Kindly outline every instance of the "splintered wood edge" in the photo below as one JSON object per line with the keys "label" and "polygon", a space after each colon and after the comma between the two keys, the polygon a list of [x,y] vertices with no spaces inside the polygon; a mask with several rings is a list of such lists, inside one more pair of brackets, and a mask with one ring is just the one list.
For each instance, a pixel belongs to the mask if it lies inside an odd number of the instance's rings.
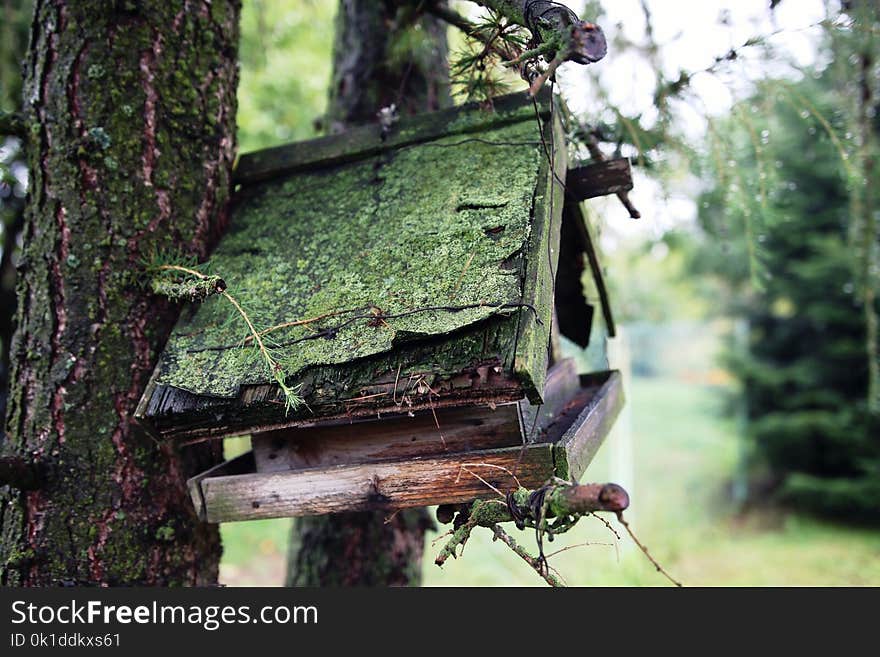
{"label": "splintered wood edge", "polygon": [[577,482],[586,470],[610,431],[625,402],[621,373],[615,370],[606,373],[607,379],[600,387],[589,406],[582,411],[572,425],[554,445],[558,476]]}
{"label": "splintered wood edge", "polygon": [[604,278],[604,273],[599,259],[598,242],[595,237],[595,232],[589,219],[584,212],[580,203],[568,202],[565,207],[565,211],[571,213],[571,219],[587,256],[594,283],[599,296],[602,313],[605,321],[608,337],[616,337],[616,328],[607,288]]}
{"label": "splintered wood edge", "polygon": [[[454,408],[462,405],[499,404],[511,403],[522,399],[524,392],[517,381],[515,387],[486,388],[474,392],[451,394],[442,393],[436,397],[413,403],[405,409],[389,400],[385,405],[353,410],[344,410],[336,413],[290,420],[284,418],[282,411],[273,415],[263,414],[243,414],[252,411],[253,406],[249,404],[236,409],[236,405],[241,403],[241,396],[224,401],[215,408],[214,412],[230,413],[230,419],[210,423],[201,416],[172,416],[175,424],[158,421],[146,413],[135,416],[136,421],[157,440],[181,442],[220,439],[290,428],[309,428],[320,424],[334,421],[351,423],[366,418],[389,417],[412,412],[444,408]],[[145,392],[142,400],[147,399],[147,405],[159,386],[151,386]],[[197,395],[180,391],[197,399]]]}
{"label": "splintered wood edge", "polygon": [[[538,487],[554,474],[553,446],[546,444],[526,446],[397,462],[350,465],[282,473],[252,473],[240,475],[203,477],[196,483],[206,510],[205,519],[211,523],[327,514],[347,511],[392,510],[438,504],[466,503],[476,499],[501,497],[492,487],[503,493],[517,486]],[[516,480],[511,474],[516,469]]]}
{"label": "splintered wood edge", "polygon": [[[265,149],[241,155],[233,174],[233,183],[246,185],[308,168],[341,164],[374,155],[383,151],[430,141],[441,137],[480,132],[527,120],[534,120],[532,100],[524,94],[518,93],[495,99],[493,112],[482,110],[474,103],[400,119],[384,136],[378,123],[356,127],[339,134]],[[549,91],[538,94],[539,117],[545,118],[548,114]],[[455,120],[466,113],[474,113],[475,121],[463,121],[457,126]]]}

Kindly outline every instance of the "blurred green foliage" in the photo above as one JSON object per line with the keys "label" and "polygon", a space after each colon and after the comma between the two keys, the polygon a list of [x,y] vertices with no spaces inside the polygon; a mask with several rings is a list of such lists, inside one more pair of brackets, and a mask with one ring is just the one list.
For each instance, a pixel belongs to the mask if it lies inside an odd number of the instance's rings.
{"label": "blurred green foliage", "polygon": [[336,3],[323,0],[253,0],[242,4],[240,53],[241,77],[238,94],[238,135],[240,153],[312,137],[318,133],[317,124],[326,108],[328,85],[330,80]]}
{"label": "blurred green foliage", "polygon": [[21,74],[22,58],[26,50],[30,22],[32,11],[32,0],[2,0],[0,7],[0,110],[9,112],[17,110],[20,104],[22,78]]}
{"label": "blurred green foliage", "polygon": [[859,291],[859,253],[853,239],[854,212],[852,171],[839,146],[853,139],[851,111],[840,95],[836,68],[810,72],[801,82],[766,81],[753,98],[736,106],[730,117],[715,128],[726,140],[721,168],[710,164],[705,175],[712,175],[715,183],[700,201],[700,221],[711,237],[693,259],[695,274],[718,273],[732,289],[730,312],[747,318],[748,342],[730,350],[727,364],[741,382],[750,421],[749,433],[757,468],[769,466],[769,478],[764,480],[795,505],[839,516],[880,522],[880,419],[868,409],[868,366],[863,298]]}
{"label": "blurred green foliage", "polygon": [[[13,319],[16,306],[15,285],[15,259],[16,245],[22,232],[25,188],[25,171],[23,147],[19,139],[0,134],[0,440],[4,432],[2,420],[5,416]],[[19,109],[21,101],[22,77],[21,61],[26,49],[32,6],[31,0],[3,0],[0,10],[0,112],[14,112]]]}

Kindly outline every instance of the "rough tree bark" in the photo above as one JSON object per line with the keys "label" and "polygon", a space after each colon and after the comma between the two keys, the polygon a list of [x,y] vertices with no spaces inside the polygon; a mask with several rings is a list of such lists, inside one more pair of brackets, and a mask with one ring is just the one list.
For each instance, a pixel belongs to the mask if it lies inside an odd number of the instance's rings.
{"label": "rough tree bark", "polygon": [[21,585],[74,584],[210,584],[216,581],[220,550],[217,529],[197,522],[184,488],[188,473],[218,460],[218,445],[176,450],[158,446],[133,425],[130,417],[178,311],[175,305],[146,293],[137,274],[153,250],[179,250],[205,257],[223,224],[233,158],[239,3],[235,0],[39,0],[36,4],[27,59],[23,111],[29,135],[30,188],[18,285],[19,310],[12,356],[14,371],[3,454],[39,464],[40,488],[26,492],[0,485],[0,583]]}
{"label": "rough tree bark", "polygon": [[[435,18],[418,14],[418,4],[405,0],[341,0],[338,12],[328,122],[330,131],[337,131],[353,124],[375,121],[379,109],[395,104],[402,114],[437,109],[450,103],[446,37],[446,24]],[[421,578],[421,561],[424,550],[424,532],[432,524],[426,512],[421,509],[397,513],[387,522],[384,513],[349,513],[301,519],[294,523],[291,536],[287,580],[288,586],[360,586],[419,585]]]}

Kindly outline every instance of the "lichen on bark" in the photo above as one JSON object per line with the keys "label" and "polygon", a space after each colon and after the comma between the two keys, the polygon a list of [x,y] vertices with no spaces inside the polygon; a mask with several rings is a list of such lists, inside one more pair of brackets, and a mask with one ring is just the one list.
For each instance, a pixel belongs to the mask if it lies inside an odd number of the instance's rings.
{"label": "lichen on bark", "polygon": [[143,290],[137,273],[151,250],[183,249],[197,258],[206,257],[223,225],[235,144],[234,129],[239,4],[236,0],[123,2],[40,0],[36,4],[26,68],[24,114],[32,139],[29,151],[30,187],[18,289],[20,307],[13,349],[14,368],[4,452],[40,462],[46,475],[41,489],[24,493],[6,486],[0,489],[0,583],[21,585],[74,584],[208,584],[216,581],[220,550],[217,530],[197,522],[186,494],[185,477],[220,458],[215,446],[180,451],[155,444],[134,426],[131,416],[177,313],[177,306]]}

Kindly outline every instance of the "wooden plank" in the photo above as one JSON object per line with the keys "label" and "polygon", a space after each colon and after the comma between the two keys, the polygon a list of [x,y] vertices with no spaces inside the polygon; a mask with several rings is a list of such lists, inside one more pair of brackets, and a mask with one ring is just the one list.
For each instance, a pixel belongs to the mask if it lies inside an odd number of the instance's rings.
{"label": "wooden plank", "polygon": [[[518,375],[530,384],[525,386],[531,404],[541,404],[544,392],[544,378],[548,369],[551,321],[554,302],[555,275],[558,267],[559,246],[565,191],[563,183],[567,165],[567,151],[564,131],[557,114],[544,125],[544,141],[548,149],[539,171],[539,178],[535,196],[534,217],[526,258],[527,262],[525,279],[523,283],[523,298],[532,300],[535,312],[521,314],[514,368]],[[549,160],[552,155],[552,166]]]}
{"label": "wooden plank", "polygon": [[630,160],[626,158],[617,158],[594,163],[571,169],[567,172],[566,181],[566,188],[569,195],[578,201],[632,190],[633,186]]}
{"label": "wooden plank", "polygon": [[522,431],[517,403],[497,406],[494,410],[488,406],[451,408],[422,411],[416,414],[352,423],[322,426],[306,429],[287,429],[251,436],[257,472],[277,472],[326,466],[398,460],[522,445]]}
{"label": "wooden plank", "polygon": [[[480,111],[479,105],[475,103],[410,117],[403,117],[385,134],[378,123],[356,127],[336,135],[274,147],[241,155],[233,175],[233,184],[249,184],[277,176],[315,167],[335,165],[375,155],[384,151],[426,142],[442,137],[480,132],[492,127],[499,127],[526,120],[535,120],[533,101],[521,92],[500,97],[493,102],[494,111]],[[549,93],[543,90],[538,96],[539,116],[547,117]],[[477,120],[457,121],[464,114],[479,111]]]}
{"label": "wooden plank", "polygon": [[489,407],[438,408],[433,411],[422,411],[410,416],[385,417],[366,421],[327,424],[306,428],[288,428],[253,435],[252,440],[257,472],[275,472],[323,466],[383,461],[516,446],[521,445],[523,441],[546,442],[547,428],[557,420],[564,408],[581,388],[573,359],[566,359],[553,366],[547,374],[544,403],[535,407],[524,401],[520,402],[521,412],[516,403],[500,405],[493,410]]}
{"label": "wooden plank", "polygon": [[217,465],[187,480],[187,487],[197,514],[203,522],[206,518],[205,502],[202,493],[202,481],[211,477],[232,476],[239,475],[254,471],[255,466],[253,452],[248,452],[235,458]]}
{"label": "wooden plank", "polygon": [[324,514],[351,511],[385,510],[441,504],[465,503],[478,498],[498,497],[489,484],[504,493],[517,484],[509,473],[516,469],[518,482],[527,487],[540,487],[554,472],[553,446],[548,445],[532,445],[525,449],[518,447],[405,461],[350,465],[277,473],[257,473],[203,478],[200,483],[208,523]]}
{"label": "wooden plank", "polygon": [[[620,372],[612,371],[607,373],[582,377],[582,387],[588,391],[592,382],[598,385],[596,392],[589,395],[589,402],[580,411],[577,418],[558,440],[554,440],[557,468],[559,476],[577,482],[583,474],[609,432],[624,403],[624,396]],[[571,404],[576,408],[580,405],[579,399],[574,399]]]}

